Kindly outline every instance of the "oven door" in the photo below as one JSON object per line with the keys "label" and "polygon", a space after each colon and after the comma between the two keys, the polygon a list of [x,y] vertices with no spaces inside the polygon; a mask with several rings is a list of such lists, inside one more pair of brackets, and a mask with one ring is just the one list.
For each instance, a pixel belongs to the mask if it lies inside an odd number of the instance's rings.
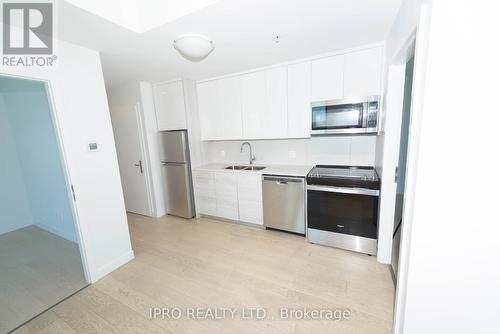
{"label": "oven door", "polygon": [[320,186],[308,185],[307,190],[307,227],[310,229],[343,234],[373,239],[377,239],[377,230],[379,191],[371,189],[351,188],[345,188],[326,186]]}
{"label": "oven door", "polygon": [[358,102],[346,103],[349,101],[344,101],[340,103],[327,102],[321,103],[314,103],[312,106],[312,113],[311,134],[349,133],[363,131],[366,126],[366,102]]}

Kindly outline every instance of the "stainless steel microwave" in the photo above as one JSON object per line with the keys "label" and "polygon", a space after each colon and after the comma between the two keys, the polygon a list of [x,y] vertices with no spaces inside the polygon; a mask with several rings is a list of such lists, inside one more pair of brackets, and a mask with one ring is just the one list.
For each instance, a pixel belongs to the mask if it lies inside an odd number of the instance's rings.
{"label": "stainless steel microwave", "polygon": [[311,135],[348,134],[362,134],[377,133],[379,126],[379,116],[380,96],[369,96],[362,98],[355,98],[315,102],[311,103],[312,116],[311,121]]}

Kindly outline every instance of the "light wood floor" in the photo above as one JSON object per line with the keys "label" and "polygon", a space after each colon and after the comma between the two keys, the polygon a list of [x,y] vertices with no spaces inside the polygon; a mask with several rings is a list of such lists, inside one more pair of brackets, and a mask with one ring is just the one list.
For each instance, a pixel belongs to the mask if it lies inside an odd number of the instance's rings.
{"label": "light wood floor", "polygon": [[[136,259],[48,311],[19,330],[15,334],[36,333],[209,333],[388,333],[392,332],[393,285],[388,267],[377,263],[374,257],[306,243],[304,237],[204,219],[192,221],[169,217],[154,219],[129,214],[130,231]],[[221,320],[197,320],[182,318],[178,320],[150,319],[150,307],[181,308],[263,307],[274,320],[246,320],[241,318]],[[352,319],[343,321],[321,320],[279,320],[280,307],[319,309],[350,309]]]}
{"label": "light wood floor", "polygon": [[80,255],[77,244],[55,235],[35,226],[31,226],[0,235],[0,333],[6,333],[50,307],[56,303],[87,285],[83,272]]}

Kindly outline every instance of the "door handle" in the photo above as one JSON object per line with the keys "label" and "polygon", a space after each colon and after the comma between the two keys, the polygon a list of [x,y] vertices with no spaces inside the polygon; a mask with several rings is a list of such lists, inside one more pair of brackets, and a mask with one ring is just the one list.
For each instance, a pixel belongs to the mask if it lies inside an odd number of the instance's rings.
{"label": "door handle", "polygon": [[140,168],[140,173],[143,174],[143,170],[142,159],[141,161],[140,159],[138,164],[135,164],[133,165]]}

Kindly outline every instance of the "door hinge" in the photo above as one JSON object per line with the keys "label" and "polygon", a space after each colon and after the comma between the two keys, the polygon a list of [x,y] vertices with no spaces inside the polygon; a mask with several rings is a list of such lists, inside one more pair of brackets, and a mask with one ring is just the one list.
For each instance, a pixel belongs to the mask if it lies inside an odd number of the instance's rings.
{"label": "door hinge", "polygon": [[74,201],[76,201],[76,197],[75,192],[73,185],[71,185],[72,196]]}
{"label": "door hinge", "polygon": [[397,183],[398,181],[398,166],[396,166],[395,169],[395,173],[394,182]]}

